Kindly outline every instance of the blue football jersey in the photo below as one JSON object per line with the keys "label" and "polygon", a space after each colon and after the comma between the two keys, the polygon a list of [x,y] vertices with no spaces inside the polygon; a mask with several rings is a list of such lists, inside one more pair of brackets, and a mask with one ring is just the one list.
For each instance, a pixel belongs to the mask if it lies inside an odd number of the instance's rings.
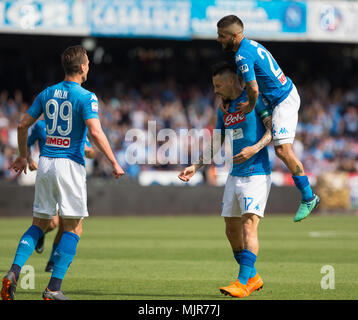
{"label": "blue football jersey", "polygon": [[30,147],[35,144],[36,141],[38,141],[40,151],[41,153],[42,149],[46,142],[46,135],[47,137],[46,130],[46,124],[45,120],[39,120],[30,128],[27,142],[27,146]]}
{"label": "blue football jersey", "polygon": [[238,50],[235,55],[235,60],[237,67],[237,74],[242,77],[246,83],[253,80],[257,81],[260,93],[263,95],[263,98],[268,100],[272,107],[274,107],[284,100],[288,96],[292,89],[293,85],[292,80],[284,74],[274,58],[268,50],[260,44],[255,41],[244,38],[241,42]]}
{"label": "blue football jersey", "polygon": [[40,154],[42,156],[57,158],[68,158],[85,166],[84,155],[84,146],[87,134],[87,128],[84,121],[93,118],[98,118],[98,100],[95,94],[81,87],[78,83],[70,81],[64,81],[47,88],[38,95],[28,111],[29,115],[37,119],[43,112],[45,117],[47,135],[45,143]]}
{"label": "blue football jersey", "polygon": [[[225,134],[225,130],[232,130],[232,141],[231,139],[233,156],[241,152],[243,148],[256,144],[262,137],[266,130],[263,123],[262,119],[268,115],[271,115],[271,108],[264,103],[262,98],[260,95],[254,110],[249,113],[245,114],[236,111],[237,103],[240,102],[246,102],[248,99],[245,89],[241,95],[230,103],[229,112],[228,114],[224,114],[219,107],[217,115],[217,122],[216,129],[221,129],[223,134]],[[236,176],[266,175],[271,173],[270,163],[267,148],[265,147],[245,162],[238,164],[233,163],[230,173],[231,175]]]}

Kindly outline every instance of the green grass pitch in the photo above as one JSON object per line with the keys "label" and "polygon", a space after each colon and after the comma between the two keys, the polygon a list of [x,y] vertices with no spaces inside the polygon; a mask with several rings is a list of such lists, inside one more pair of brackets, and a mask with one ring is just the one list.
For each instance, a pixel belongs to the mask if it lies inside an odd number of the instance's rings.
{"label": "green grass pitch", "polygon": [[[237,277],[238,267],[224,233],[224,222],[221,217],[207,216],[185,216],[181,217],[93,217],[84,220],[82,237],[77,248],[77,254],[63,282],[62,289],[71,300],[210,300],[217,299],[231,300],[236,299],[219,294],[219,287],[228,284]],[[250,300],[263,299],[308,300],[343,299],[358,299],[358,217],[343,215],[328,216],[314,215],[299,223],[293,223],[291,215],[278,216],[268,214],[260,223],[259,230],[260,250],[256,264],[257,269],[264,281],[264,289],[244,299]],[[30,218],[0,218],[0,266],[1,278],[7,272],[12,262],[19,239],[31,222]],[[55,232],[46,234],[44,253],[40,254],[34,252],[26,264],[33,266],[35,270],[35,289],[21,289],[21,276],[15,298],[19,300],[40,300],[51,274],[43,272],[50,253]],[[320,284],[325,274],[320,271],[326,265],[332,266],[334,271],[334,289],[323,289]]]}

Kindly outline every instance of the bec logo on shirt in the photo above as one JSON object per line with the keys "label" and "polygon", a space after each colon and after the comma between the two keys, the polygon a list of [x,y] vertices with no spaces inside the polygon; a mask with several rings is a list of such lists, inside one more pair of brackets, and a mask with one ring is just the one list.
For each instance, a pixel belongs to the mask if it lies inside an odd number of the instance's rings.
{"label": "bec logo on shirt", "polygon": [[224,123],[225,127],[231,126],[241,122],[245,121],[245,114],[240,113],[242,112],[237,112],[235,113],[231,113],[224,115]]}

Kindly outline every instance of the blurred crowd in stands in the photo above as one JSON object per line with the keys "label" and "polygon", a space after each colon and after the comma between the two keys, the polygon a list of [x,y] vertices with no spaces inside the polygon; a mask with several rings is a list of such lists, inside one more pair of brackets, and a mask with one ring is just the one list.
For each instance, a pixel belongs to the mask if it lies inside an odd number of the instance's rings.
{"label": "blurred crowd in stands", "polygon": [[[216,122],[216,111],[221,101],[213,93],[211,81],[210,66],[219,59],[233,60],[233,52],[226,55],[215,41],[169,41],[148,39],[134,40],[98,38],[96,42],[97,49],[88,53],[91,62],[88,80],[83,84],[84,88],[96,93],[99,99],[99,111],[103,128],[119,161],[129,177],[136,179],[142,170],[181,170],[185,165],[136,164],[130,165],[124,156],[132,142],[124,139],[130,129],[140,129],[147,133],[148,121],[155,121],[157,130],[169,128],[177,132],[181,129],[214,129]],[[301,105],[294,147],[297,155],[303,163],[307,173],[314,175],[329,171],[342,170],[346,172],[358,172],[358,79],[355,75],[358,71],[358,47],[350,44],[343,45],[326,43],[289,43],[269,42],[267,46],[287,75],[294,80],[301,97]],[[22,114],[28,109],[35,96],[47,86],[61,81],[63,74],[58,53],[70,45],[77,44],[81,40],[66,37],[8,36],[0,42],[0,59],[7,62],[0,64],[0,178],[14,180],[14,173],[7,169],[17,153],[17,126]],[[87,171],[90,177],[105,177],[111,175],[111,170],[103,156],[98,152],[98,158],[86,162]],[[272,143],[269,147],[270,159],[273,171],[288,172],[285,166],[275,155]],[[193,157],[189,147],[184,148],[180,140],[176,147],[185,159]],[[161,153],[163,142],[157,144],[159,158],[169,156]]]}
{"label": "blurred crowd in stands", "polygon": [[[213,94],[211,84],[206,87],[200,87],[195,84],[181,88],[172,78],[165,81],[149,83],[138,88],[122,86],[113,96],[97,94],[100,101],[100,114],[102,125],[116,155],[128,175],[136,180],[141,170],[180,170],[184,165],[129,165],[125,160],[125,152],[131,142],[125,141],[125,136],[129,129],[133,128],[147,130],[148,121],[156,121],[157,131],[163,128],[170,128],[178,132],[181,129],[201,128],[214,129],[216,122],[216,111],[220,101]],[[347,90],[339,87],[331,88],[328,82],[318,81],[298,87],[301,98],[301,107],[299,113],[299,121],[294,148],[298,156],[304,165],[306,172],[315,175],[329,171],[342,170],[348,172],[358,172],[358,87]],[[14,174],[7,169],[17,153],[17,125],[22,113],[26,111],[31,103],[23,101],[22,92],[18,89],[12,96],[4,89],[0,94],[0,177],[13,180]],[[97,159],[88,163],[90,176],[102,177],[111,175],[111,171],[103,156],[99,155]],[[271,166],[274,171],[288,172],[286,168],[275,155],[272,144],[269,146]]]}

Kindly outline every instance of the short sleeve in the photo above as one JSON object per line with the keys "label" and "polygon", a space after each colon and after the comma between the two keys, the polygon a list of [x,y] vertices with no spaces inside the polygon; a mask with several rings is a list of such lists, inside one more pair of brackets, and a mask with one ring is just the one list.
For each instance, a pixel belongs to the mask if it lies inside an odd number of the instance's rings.
{"label": "short sleeve", "polygon": [[98,113],[99,105],[98,100],[95,94],[91,93],[87,95],[82,99],[82,114],[84,121],[85,121],[92,118],[99,118]]}
{"label": "short sleeve", "polygon": [[42,113],[43,111],[43,106],[42,108],[43,102],[43,90],[35,99],[31,106],[27,112],[30,116],[36,119],[38,119]]}
{"label": "short sleeve", "polygon": [[254,60],[250,54],[249,52],[244,51],[239,53],[235,56],[235,60],[237,67],[237,74],[243,78],[246,84],[247,83],[256,79],[254,67]]}

